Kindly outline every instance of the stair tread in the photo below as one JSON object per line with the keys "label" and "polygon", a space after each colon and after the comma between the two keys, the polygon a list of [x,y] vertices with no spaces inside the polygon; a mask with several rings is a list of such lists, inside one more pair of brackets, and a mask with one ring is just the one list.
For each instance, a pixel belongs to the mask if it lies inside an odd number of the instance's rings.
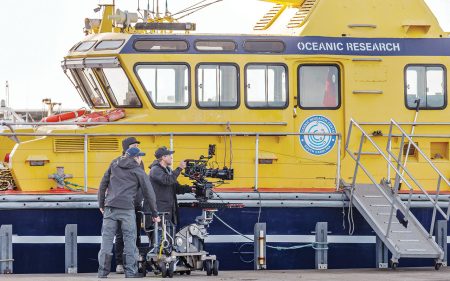
{"label": "stair tread", "polygon": [[391,212],[392,207],[389,201],[393,200],[395,209],[392,215],[392,221],[389,233],[389,238],[380,237],[383,241],[394,247],[399,254],[409,257],[430,257],[437,256],[441,253],[436,247],[437,245],[434,240],[429,238],[427,233],[416,219],[413,214],[410,214],[408,226],[405,228],[398,220],[396,216],[397,209],[402,209],[402,203],[397,200],[388,188],[382,191],[372,184],[357,184],[353,191],[355,205],[363,216],[367,221],[372,220],[372,226],[377,233],[386,233]]}

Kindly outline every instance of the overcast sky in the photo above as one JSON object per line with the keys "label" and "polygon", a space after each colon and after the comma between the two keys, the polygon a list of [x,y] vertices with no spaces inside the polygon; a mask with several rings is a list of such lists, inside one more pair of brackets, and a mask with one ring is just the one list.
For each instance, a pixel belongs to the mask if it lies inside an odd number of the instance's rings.
{"label": "overcast sky", "polygon": [[[31,0],[0,0],[3,34],[0,46],[0,99],[5,99],[5,81],[8,80],[10,85],[10,105],[15,108],[42,108],[41,99],[49,97],[54,101],[63,103],[63,108],[75,108],[84,106],[75,90],[61,70],[60,63],[69,48],[83,38],[82,28],[86,17],[95,18],[101,16],[92,11],[98,4],[106,1],[88,0],[47,0],[43,1]],[[255,0],[225,0],[184,19],[184,21],[196,22],[198,32],[211,32],[247,33],[251,31],[254,24],[271,6],[271,4]],[[444,31],[450,31],[450,0],[426,0],[439,20]],[[116,5],[123,10],[135,11],[137,7],[137,0],[116,0]],[[197,1],[193,0],[184,1],[169,1],[169,11],[174,12]],[[140,1],[143,9],[147,1]]]}

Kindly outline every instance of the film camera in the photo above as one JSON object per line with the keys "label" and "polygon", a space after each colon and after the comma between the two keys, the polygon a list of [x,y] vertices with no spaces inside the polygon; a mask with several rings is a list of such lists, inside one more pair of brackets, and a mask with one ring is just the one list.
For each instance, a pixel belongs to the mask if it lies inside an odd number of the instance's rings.
{"label": "film camera", "polygon": [[227,168],[225,165],[222,169],[210,167],[208,163],[215,154],[216,145],[210,144],[208,150],[208,156],[201,155],[198,160],[190,159],[185,160],[186,162],[186,166],[185,171],[183,175],[193,181],[193,184],[195,188],[195,196],[198,201],[202,202],[206,202],[207,200],[212,198],[213,194],[212,189],[218,182],[211,182],[206,179],[209,178],[213,178],[220,179],[219,183],[223,183],[224,180],[233,180],[233,169]]}

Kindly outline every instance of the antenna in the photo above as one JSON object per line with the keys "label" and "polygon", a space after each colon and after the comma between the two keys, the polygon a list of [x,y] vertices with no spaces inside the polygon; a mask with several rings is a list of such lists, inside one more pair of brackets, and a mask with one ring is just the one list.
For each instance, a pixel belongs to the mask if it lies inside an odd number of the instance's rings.
{"label": "antenna", "polygon": [[156,9],[156,18],[159,18],[159,0],[156,0],[156,6],[157,4]]}
{"label": "antenna", "polygon": [[168,0],[166,0],[165,3],[165,16],[168,16],[169,15],[168,6]]}
{"label": "antenna", "polygon": [[6,81],[5,89],[6,99],[6,107],[9,107],[9,83],[10,82]]}

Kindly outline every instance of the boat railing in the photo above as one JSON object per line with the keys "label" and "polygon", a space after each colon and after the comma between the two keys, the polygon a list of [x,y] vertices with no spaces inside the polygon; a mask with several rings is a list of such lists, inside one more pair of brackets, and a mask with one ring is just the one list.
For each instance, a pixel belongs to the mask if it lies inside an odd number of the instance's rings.
{"label": "boat railing", "polygon": [[[395,210],[395,200],[399,199],[398,193],[402,183],[408,187],[408,200],[406,205],[399,204],[405,214],[406,221],[410,213],[412,195],[418,189],[433,206],[433,213],[430,228],[428,232],[431,238],[433,234],[435,218],[438,211],[444,219],[449,220],[450,207],[446,213],[441,208],[438,203],[440,189],[442,180],[450,188],[450,183],[439,170],[418,146],[412,140],[412,136],[408,134],[402,129],[401,125],[393,120],[389,123],[376,123],[378,125],[390,125],[389,133],[387,137],[387,144],[385,152],[373,139],[373,135],[366,132],[363,127],[365,125],[374,125],[374,123],[359,123],[351,119],[346,141],[345,148],[349,155],[356,163],[351,188],[354,189],[357,183],[358,169],[361,168],[373,184],[383,193],[390,204],[391,210],[389,216],[388,226],[385,235],[389,236],[391,226]],[[403,149],[405,138],[415,148],[438,175],[435,200],[432,198],[428,192],[407,167],[407,157],[403,158]],[[376,154],[381,156],[388,165],[388,174],[385,182],[379,183],[361,160],[363,145],[367,141],[376,150]],[[354,127],[358,129],[361,134],[357,152],[352,151],[350,147],[352,132]],[[392,149],[392,141],[393,137],[401,137],[401,143],[399,147],[399,151],[396,156]],[[394,171],[395,175],[395,181],[391,191],[386,188],[391,185],[390,180],[390,171]],[[402,123],[405,125],[416,125],[413,123]],[[392,192],[394,196],[390,196],[386,192]],[[430,135],[421,135],[421,137],[430,137]],[[440,125],[450,125],[446,123],[440,123]],[[400,131],[400,133],[394,132],[394,129]],[[435,122],[428,125],[437,125]],[[441,137],[450,137],[445,135]]]}
{"label": "boat railing", "polygon": [[[202,131],[190,132],[132,132],[108,133],[77,133],[29,132],[14,131],[14,123],[6,122],[1,124],[11,129],[10,132],[0,132],[0,136],[10,137],[20,144],[19,137],[23,136],[34,137],[79,137],[84,138],[83,150],[84,180],[84,192],[88,192],[88,141],[89,137],[100,137],[113,136],[117,137],[130,136],[149,136],[158,137],[165,136],[170,138],[170,148],[174,149],[174,138],[182,136],[203,137],[208,136],[231,137],[254,137],[254,143],[255,159],[254,164],[254,190],[257,191],[259,186],[259,167],[261,138],[268,137],[279,137],[290,136],[294,137],[305,136],[337,136],[335,184],[336,191],[339,189],[341,174],[341,143],[342,137],[340,133],[313,133],[291,132],[257,132],[253,131],[229,132],[206,132]],[[116,122],[112,123],[94,122],[81,123],[79,122],[69,122],[47,123],[39,122],[41,123],[29,123],[38,126],[53,126],[57,125],[70,126],[83,126],[104,125],[127,126],[133,125],[144,126],[158,126],[195,125],[203,126],[206,125],[222,125],[226,126],[237,125],[241,125],[246,126],[250,125],[273,126],[286,126],[287,122]]]}

